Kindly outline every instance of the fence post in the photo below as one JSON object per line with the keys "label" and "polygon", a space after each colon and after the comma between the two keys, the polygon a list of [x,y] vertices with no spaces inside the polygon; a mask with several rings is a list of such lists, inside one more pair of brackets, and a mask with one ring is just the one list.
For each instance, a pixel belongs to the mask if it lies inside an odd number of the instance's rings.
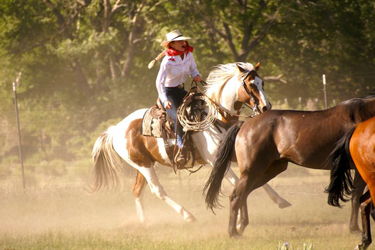
{"label": "fence post", "polygon": [[326,79],[325,74],[322,75],[323,81],[323,85],[324,101],[325,109],[329,108],[328,107],[327,102],[326,85]]}
{"label": "fence post", "polygon": [[19,150],[19,156],[21,165],[22,173],[23,187],[25,191],[25,180],[24,171],[23,158],[22,151],[21,134],[19,118],[18,109],[17,97],[16,86],[19,86],[21,78],[22,72],[21,70],[15,82],[13,82],[14,101],[15,107],[16,116],[17,122],[18,132]]}

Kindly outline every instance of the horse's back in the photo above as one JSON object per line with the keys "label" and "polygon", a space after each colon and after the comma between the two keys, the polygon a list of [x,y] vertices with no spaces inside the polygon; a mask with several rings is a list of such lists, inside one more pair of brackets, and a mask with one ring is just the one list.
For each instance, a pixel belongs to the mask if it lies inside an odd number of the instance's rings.
{"label": "horse's back", "polygon": [[317,169],[323,168],[323,164],[329,153],[334,148],[334,144],[341,138],[345,130],[341,121],[335,117],[334,110],[310,111],[282,110],[270,110],[256,117],[250,119],[245,122],[238,135],[238,141],[242,141],[243,145],[253,150],[258,147],[264,148],[278,154],[277,159],[284,159],[305,167]]}
{"label": "horse's back", "polygon": [[146,108],[142,109],[140,109],[135,111],[127,116],[115,126],[123,126],[127,125],[133,121],[138,119],[142,119],[145,113],[148,109]]}

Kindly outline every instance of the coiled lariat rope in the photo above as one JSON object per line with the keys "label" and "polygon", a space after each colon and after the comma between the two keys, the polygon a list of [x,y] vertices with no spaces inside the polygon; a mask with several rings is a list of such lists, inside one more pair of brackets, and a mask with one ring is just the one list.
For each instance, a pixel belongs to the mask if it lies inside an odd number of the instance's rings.
{"label": "coiled lariat rope", "polygon": [[[177,111],[177,117],[182,127],[184,132],[191,131],[202,131],[207,129],[213,125],[216,121],[220,112],[228,114],[233,117],[244,117],[245,119],[253,117],[257,115],[256,113],[252,115],[243,115],[231,114],[226,110],[214,101],[207,96],[203,91],[201,91],[196,82],[192,81],[191,87],[188,93],[183,100]],[[202,86],[207,85],[207,82],[201,81]],[[247,103],[242,103],[247,107],[253,110]]]}
{"label": "coiled lariat rope", "polygon": [[202,131],[207,129],[212,126],[215,122],[218,116],[219,112],[219,107],[215,103],[210,100],[210,98],[203,94],[194,94],[194,92],[191,92],[180,106],[177,111],[177,116],[182,126],[184,131]]}

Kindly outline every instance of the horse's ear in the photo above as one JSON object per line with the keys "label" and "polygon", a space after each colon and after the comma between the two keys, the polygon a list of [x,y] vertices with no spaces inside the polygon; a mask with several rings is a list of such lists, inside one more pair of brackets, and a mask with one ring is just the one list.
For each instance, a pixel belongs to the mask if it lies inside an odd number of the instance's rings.
{"label": "horse's ear", "polygon": [[255,70],[258,71],[260,67],[260,62],[258,62],[255,67]]}
{"label": "horse's ear", "polygon": [[237,62],[236,65],[240,72],[243,73],[247,71],[241,67]]}

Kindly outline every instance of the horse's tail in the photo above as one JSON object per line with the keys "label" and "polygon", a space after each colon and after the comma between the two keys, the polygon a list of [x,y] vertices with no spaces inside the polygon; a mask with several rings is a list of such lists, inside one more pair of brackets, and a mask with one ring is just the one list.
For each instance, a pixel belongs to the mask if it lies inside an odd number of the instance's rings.
{"label": "horse's tail", "polygon": [[94,145],[92,153],[93,157],[94,165],[92,171],[94,178],[94,186],[90,188],[92,193],[98,191],[103,187],[107,187],[112,184],[114,187],[118,187],[120,183],[120,176],[122,172],[123,162],[121,157],[117,154],[113,147],[113,139],[115,132],[116,127],[114,125],[98,137]]}
{"label": "horse's tail", "polygon": [[332,164],[332,168],[330,178],[330,183],[325,192],[329,194],[328,197],[328,204],[334,206],[340,207],[340,199],[344,202],[349,200],[345,197],[351,194],[354,186],[353,181],[350,170],[354,165],[352,158],[350,154],[349,147],[350,140],[354,132],[355,128],[353,128],[344,135],[337,143],[335,149],[331,153],[327,159],[327,162]]}
{"label": "horse's tail", "polygon": [[220,206],[218,200],[218,196],[220,191],[221,183],[224,177],[230,166],[231,162],[231,157],[233,152],[235,140],[238,133],[243,123],[242,121],[231,127],[228,131],[225,137],[221,143],[218,149],[214,162],[212,171],[210,176],[204,188],[204,193],[206,197],[205,200],[207,207],[213,210],[213,208]]}

